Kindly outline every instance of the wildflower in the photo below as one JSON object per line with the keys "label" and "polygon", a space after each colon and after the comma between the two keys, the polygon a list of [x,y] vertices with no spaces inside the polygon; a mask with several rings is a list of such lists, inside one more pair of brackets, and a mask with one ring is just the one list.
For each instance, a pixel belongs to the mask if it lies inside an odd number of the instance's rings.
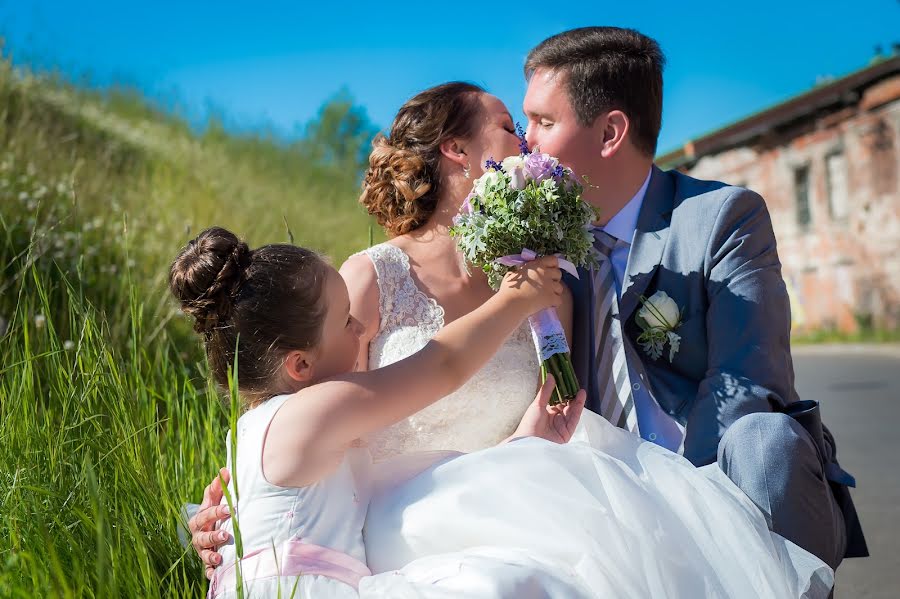
{"label": "wildflower", "polygon": [[71,351],[75,348],[75,344],[73,341],[69,340],[65,340],[63,344],[63,349],[66,351]]}
{"label": "wildflower", "polygon": [[34,324],[37,329],[43,329],[46,324],[46,317],[42,314],[37,314],[34,318]]}
{"label": "wildflower", "polygon": [[521,125],[518,121],[515,125],[516,134],[519,139],[519,149],[521,154],[526,155],[530,153],[530,151],[527,140],[526,141],[525,131]]}
{"label": "wildflower", "polygon": [[485,171],[501,171],[502,167],[500,163],[496,162],[491,156],[485,163]]}

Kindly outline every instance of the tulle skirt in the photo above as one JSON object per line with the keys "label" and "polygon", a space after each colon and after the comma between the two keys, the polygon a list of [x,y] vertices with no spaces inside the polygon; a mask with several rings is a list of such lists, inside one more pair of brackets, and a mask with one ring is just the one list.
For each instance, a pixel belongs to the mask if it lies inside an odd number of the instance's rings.
{"label": "tulle skirt", "polygon": [[580,597],[739,598],[827,597],[833,583],[833,571],[818,558],[768,530],[763,514],[715,465],[698,469],[681,457],[613,426],[594,414],[586,412],[576,439],[564,446],[531,437],[470,454],[404,456],[379,465],[381,482],[369,508],[365,533],[368,565],[375,574],[360,581],[359,594],[364,597],[576,598]]}

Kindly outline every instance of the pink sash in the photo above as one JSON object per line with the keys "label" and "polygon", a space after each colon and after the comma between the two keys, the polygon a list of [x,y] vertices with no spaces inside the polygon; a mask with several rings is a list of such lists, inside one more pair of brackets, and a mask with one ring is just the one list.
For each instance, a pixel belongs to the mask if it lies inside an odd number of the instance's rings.
{"label": "pink sash", "polygon": [[[240,560],[241,566],[242,581],[245,586],[249,581],[281,576],[320,575],[340,581],[357,589],[360,579],[366,576],[371,576],[371,572],[367,566],[358,560],[344,553],[310,543],[296,537],[284,543],[277,554],[269,547],[259,549],[248,554]],[[235,561],[228,565],[218,567],[211,582],[207,596],[211,599],[219,592],[236,589]]]}

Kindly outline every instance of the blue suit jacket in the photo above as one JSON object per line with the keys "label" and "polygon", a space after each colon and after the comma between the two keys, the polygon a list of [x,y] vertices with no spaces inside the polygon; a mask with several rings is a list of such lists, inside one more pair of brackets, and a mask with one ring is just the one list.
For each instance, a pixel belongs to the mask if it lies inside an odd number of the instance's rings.
{"label": "blue suit jacket", "polygon": [[[743,415],[758,412],[783,411],[791,413],[797,400],[790,347],[790,307],[770,218],[764,200],[753,191],[716,182],[698,180],[675,171],[664,172],[654,166],[637,223],[624,278],[620,306],[629,363],[638,365],[645,385],[663,410],[685,427],[684,456],[697,466],[716,462],[718,445],[726,429]],[[682,324],[676,331],[681,337],[681,347],[670,364],[667,353],[652,361],[635,342],[641,331],[633,320],[641,298],[662,290],[682,308]],[[574,318],[572,357],[576,374],[588,393],[587,407],[599,412],[599,390],[590,371],[594,358],[593,292],[589,273],[582,271],[580,279],[565,277],[573,293]],[[853,480],[836,465],[833,437],[820,425],[818,442],[837,497],[848,526],[848,556],[867,554],[856,514],[845,485]]]}

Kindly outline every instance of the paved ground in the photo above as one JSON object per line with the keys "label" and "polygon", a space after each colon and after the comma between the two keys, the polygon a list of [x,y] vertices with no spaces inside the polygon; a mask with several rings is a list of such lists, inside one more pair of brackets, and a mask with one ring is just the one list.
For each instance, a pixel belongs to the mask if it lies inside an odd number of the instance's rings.
{"label": "paved ground", "polygon": [[867,538],[872,558],[846,560],[838,570],[835,598],[900,599],[900,346],[820,346],[794,349],[796,383],[801,399],[816,399],[822,403],[823,420],[835,435],[841,466],[856,477],[858,486],[853,495]]}

